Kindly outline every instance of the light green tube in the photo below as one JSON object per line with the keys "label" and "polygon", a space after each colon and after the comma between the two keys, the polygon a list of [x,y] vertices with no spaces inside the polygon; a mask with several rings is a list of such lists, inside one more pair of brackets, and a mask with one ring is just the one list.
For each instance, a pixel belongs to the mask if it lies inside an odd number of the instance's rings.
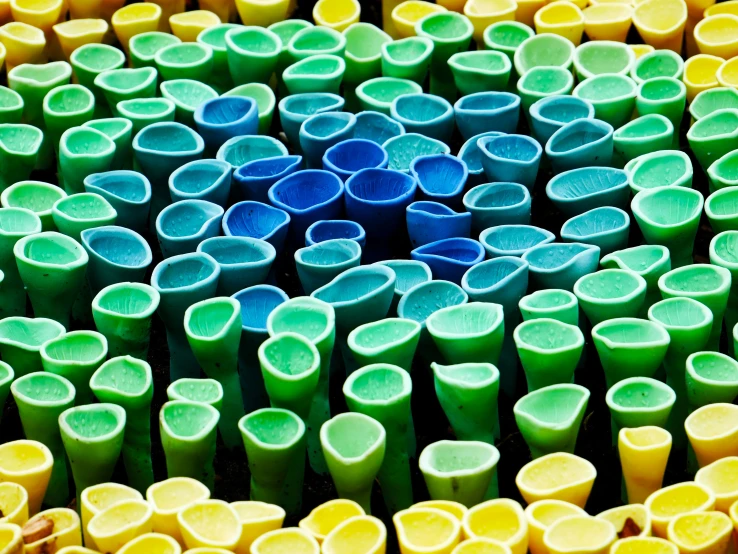
{"label": "light green tube", "polygon": [[321,427],[320,438],[327,465],[339,496],[357,502],[367,514],[371,514],[371,494],[374,481],[384,459],[386,446],[386,433],[383,426],[374,419],[359,413],[345,413],[335,416]]}
{"label": "light green tube", "polygon": [[200,481],[213,491],[215,474],[213,463],[216,447],[217,426],[220,416],[217,410],[208,404],[177,400],[166,402],[159,413],[160,432],[166,460],[168,477],[189,477]]}
{"label": "light green tube", "polygon": [[184,318],[184,329],[193,354],[207,376],[218,381],[223,388],[223,398],[219,428],[225,444],[230,450],[242,444],[237,422],[245,415],[238,371],[238,351],[241,334],[241,305],[237,300],[227,297],[221,297],[201,301],[194,304],[186,310]]}
{"label": "light green tube", "polygon": [[42,229],[42,223],[38,215],[27,209],[21,208],[2,208],[0,212],[0,270],[5,274],[0,289],[0,318],[12,316],[24,316],[26,309],[26,293],[23,282],[20,277],[14,254],[14,247],[19,240],[29,235],[40,233]]}
{"label": "light green tube", "polygon": [[220,412],[223,401],[223,389],[219,382],[213,379],[199,378],[181,378],[169,385],[167,389],[167,396],[170,401],[177,400],[183,400],[207,404],[211,406]]}
{"label": "light green tube", "polygon": [[349,334],[347,343],[359,367],[381,362],[399,366],[410,373],[412,369],[412,364],[419,341],[422,327],[420,323],[408,319],[396,318],[389,318],[367,323],[356,328]]}
{"label": "light green tube", "polygon": [[331,360],[335,343],[335,311],[330,304],[311,297],[297,297],[278,306],[272,311],[267,320],[267,329],[271,338],[283,332],[294,332],[304,337],[316,347],[320,358],[320,373],[309,414],[307,429],[307,441],[308,455],[312,469],[316,472],[325,474],[328,470],[321,445],[320,433],[324,423],[330,419],[329,386]]}
{"label": "light green tube", "polygon": [[25,436],[30,440],[35,440],[46,445],[54,456],[54,464],[48,488],[44,499],[46,504],[53,507],[63,507],[68,503],[69,497],[68,470],[66,457],[58,422],[60,414],[73,406],[75,398],[75,387],[65,378],[50,373],[38,372],[23,376],[15,380],[10,387],[18,409]]}
{"label": "light green tube", "polygon": [[153,382],[151,368],[147,362],[130,356],[119,356],[105,362],[93,375],[90,381],[90,387],[99,401],[119,405],[126,411],[126,427],[122,452],[122,456],[130,486],[143,494],[154,482],[151,454],[151,438],[150,423],[151,403],[153,396]]}
{"label": "light green tube", "polygon": [[305,424],[301,418],[288,410],[273,408],[265,408],[253,412],[245,416],[238,425],[241,430],[251,475],[251,483],[250,496],[252,500],[280,505],[289,515],[295,515],[301,511],[306,446],[305,433]]}
{"label": "light green tube", "polygon": [[32,373],[43,371],[40,353],[41,346],[46,342],[62,335],[66,332],[64,326],[53,320],[44,318],[9,317],[0,320],[0,357],[13,367],[17,378]]}
{"label": "light green tube", "polygon": [[410,404],[412,389],[412,381],[409,374],[401,368],[388,364],[372,364],[356,371],[350,375],[344,384],[343,390],[349,409],[371,417],[383,425],[387,434],[385,457],[378,474],[378,479],[381,484],[386,505],[391,514],[409,507],[413,501],[408,449],[407,432],[410,415]]}

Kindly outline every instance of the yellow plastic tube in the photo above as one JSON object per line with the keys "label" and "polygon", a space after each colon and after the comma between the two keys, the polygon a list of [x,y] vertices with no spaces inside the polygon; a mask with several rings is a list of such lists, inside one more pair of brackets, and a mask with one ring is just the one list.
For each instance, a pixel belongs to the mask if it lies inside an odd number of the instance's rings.
{"label": "yellow plastic tube", "polygon": [[320,554],[320,546],[316,540],[310,534],[299,528],[286,528],[269,532],[261,536],[253,543],[250,554],[275,554],[279,553],[300,554]]}
{"label": "yellow plastic tube", "polygon": [[44,34],[41,30],[27,24],[18,22],[11,22],[0,27],[0,41],[4,46],[6,50],[6,67],[8,72],[16,66],[25,63],[43,63],[46,59],[45,51],[46,43],[46,39]]}
{"label": "yellow plastic tube", "polygon": [[179,512],[177,518],[180,530],[185,544],[188,548],[209,547],[222,548],[233,551],[238,544],[241,536],[241,524],[237,513],[228,503],[218,500],[204,500],[191,505]]}
{"label": "yellow plastic tube", "polygon": [[108,31],[109,27],[108,23],[102,19],[77,19],[56,24],[53,28],[60,45],[65,58],[68,60],[74,50],[83,45],[93,43],[102,43],[105,35]]}
{"label": "yellow plastic tube", "polygon": [[24,549],[22,533],[21,529],[18,525],[6,523],[0,523],[0,554],[22,554]]}
{"label": "yellow plastic tube", "polygon": [[80,495],[80,508],[81,522],[85,544],[92,549],[96,547],[93,539],[89,534],[87,529],[90,521],[98,514],[114,505],[126,500],[143,500],[141,493],[130,487],[115,483],[103,483],[86,488]]}
{"label": "yellow plastic tube", "polygon": [[706,18],[716,15],[728,13],[734,15],[738,15],[738,0],[729,0],[714,4],[706,9],[703,14],[703,17]]}
{"label": "yellow plastic tube", "polygon": [[412,36],[416,36],[415,28],[415,24],[422,19],[430,14],[448,11],[442,6],[421,0],[406,0],[395,7],[391,14],[393,25],[397,35],[400,38],[406,38]]}
{"label": "yellow plastic tube", "polygon": [[75,511],[67,508],[54,508],[39,513],[28,521],[26,525],[30,526],[42,518],[53,521],[53,526],[51,534],[34,542],[25,544],[24,554],[47,554],[50,552],[55,552],[59,549],[69,546],[82,547],[82,537],[80,521],[79,517]]}
{"label": "yellow plastic tube", "polygon": [[719,57],[703,54],[699,54],[690,58],[685,61],[683,79],[687,92],[687,100],[690,104],[700,92],[720,86],[717,79],[717,73],[721,66],[725,60]]}
{"label": "yellow plastic tube", "polygon": [[28,494],[25,488],[17,483],[8,482],[4,482],[0,484],[0,510],[3,516],[0,520],[0,523],[10,523],[22,526],[26,523],[29,517]]}
{"label": "yellow plastic tube", "polygon": [[533,460],[521,468],[516,477],[516,484],[523,497],[529,504],[538,500],[551,499],[562,500],[583,508],[589,496],[597,474],[595,467],[588,461],[573,454],[557,452]]}
{"label": "yellow plastic tube", "polygon": [[529,549],[532,554],[548,554],[548,550],[543,543],[543,537],[546,530],[558,520],[576,515],[587,515],[583,509],[568,502],[550,499],[552,500],[541,500],[533,502],[526,507],[525,512],[528,524],[528,529]]}
{"label": "yellow plastic tube", "polygon": [[65,14],[66,5],[63,0],[10,0],[10,8],[14,20],[23,23],[33,26],[48,34],[52,31],[52,27],[62,19]]}
{"label": "yellow plastic tube", "polygon": [[534,19],[536,34],[549,33],[559,35],[569,40],[577,47],[581,42],[582,36],[584,29],[584,17],[581,10],[574,3],[564,0],[559,0],[546,5],[536,12]]}
{"label": "yellow plastic tube", "polygon": [[99,554],[99,551],[90,549],[82,546],[68,546],[57,551],[57,554]]}
{"label": "yellow plastic tube", "polygon": [[184,509],[200,501],[210,499],[210,491],[205,485],[194,479],[185,477],[174,477],[151,485],[146,492],[146,498],[153,508],[153,531],[171,536],[181,544],[184,545],[177,518],[178,514]]}
{"label": "yellow plastic tube", "polygon": [[717,72],[716,77],[720,86],[734,88],[738,87],[738,58],[733,58],[735,59],[726,60],[720,67]]}
{"label": "yellow plastic tube", "polygon": [[0,445],[0,482],[13,482],[24,487],[28,494],[28,508],[30,516],[36,514],[40,509],[50,478],[53,465],[53,457],[49,449],[41,442],[26,440],[17,440]]}
{"label": "yellow plastic tube", "polygon": [[115,33],[124,50],[127,52],[129,42],[132,37],[143,33],[157,31],[162,14],[162,10],[160,6],[154,3],[145,3],[130,4],[116,11],[113,15],[111,22]]}
{"label": "yellow plastic tube", "polygon": [[528,522],[523,509],[518,502],[510,499],[494,499],[482,503],[468,510],[462,522],[463,533],[465,538],[487,538],[495,540],[508,546],[514,554],[526,554],[528,547]]}
{"label": "yellow plastic tube", "polygon": [[146,502],[142,500],[126,500],[115,504],[94,516],[87,525],[87,530],[100,552],[116,552],[128,542],[144,534],[152,532],[153,508]]}
{"label": "yellow plastic tube", "polygon": [[715,504],[715,497],[706,487],[693,482],[683,482],[657,490],[646,499],[645,504],[651,516],[652,533],[656,536],[666,539],[668,525],[675,516],[685,513],[713,511]]}
{"label": "yellow plastic tube", "polygon": [[672,543],[667,540],[655,537],[628,537],[617,541],[611,546],[610,554],[679,554],[678,548]]}
{"label": "yellow plastic tube", "polygon": [[544,544],[551,554],[608,554],[611,545],[618,539],[614,525],[608,521],[584,515],[561,519],[548,528],[543,537]]}
{"label": "yellow plastic tube", "polygon": [[249,554],[251,546],[256,539],[262,535],[268,532],[279,529],[282,527],[286,513],[280,506],[257,501],[243,501],[231,503],[231,506],[236,512],[241,523],[242,529],[240,540],[235,550],[236,554]]}
{"label": "yellow plastic tube", "polygon": [[387,536],[387,529],[380,519],[370,516],[357,516],[341,523],[328,534],[322,544],[322,554],[384,554],[386,550]]}
{"label": "yellow plastic tube", "polygon": [[704,467],[721,458],[738,455],[738,406],[725,403],[717,403],[707,405],[693,412],[685,421],[685,429],[691,445],[695,453],[699,466]]}
{"label": "yellow plastic tube", "polygon": [[727,550],[732,538],[733,526],[731,519],[723,512],[715,511],[701,513],[683,514],[676,517],[668,524],[668,539],[678,547],[681,554],[724,554]]}
{"label": "yellow plastic tube", "polygon": [[618,450],[629,503],[643,503],[649,495],[661,487],[672,444],[672,435],[664,429],[653,426],[645,426],[637,428],[624,428],[620,430],[618,437]]}
{"label": "yellow plastic tube", "polygon": [[468,510],[468,508],[462,504],[454,501],[442,500],[430,500],[416,503],[412,506],[415,508],[433,508],[448,512],[459,520],[460,522],[463,521],[464,516]]}
{"label": "yellow plastic tube", "polygon": [[583,10],[584,24],[584,31],[590,40],[605,40],[621,42],[625,42],[627,36],[632,24],[632,19],[633,9],[631,5],[622,3],[601,3],[589,7]]}
{"label": "yellow plastic tube", "polygon": [[618,535],[621,536],[624,532],[631,533],[638,531],[636,536],[647,537],[651,535],[651,520],[650,513],[643,504],[627,504],[627,505],[616,507],[602,512],[595,517],[612,522]]}
{"label": "yellow plastic tube", "polygon": [[694,30],[694,37],[700,53],[720,57],[726,59],[734,57],[738,54],[738,16],[730,14],[720,14],[701,20],[696,26]]}
{"label": "yellow plastic tube", "polygon": [[192,10],[194,11],[180,13],[172,15],[169,19],[169,23],[173,34],[183,42],[195,42],[199,33],[208,28],[217,25],[221,23],[220,18],[212,12],[205,10]]}
{"label": "yellow plastic tube", "polygon": [[401,554],[450,554],[461,539],[461,525],[457,519],[447,512],[432,508],[412,508],[395,513],[393,519],[396,530]]}
{"label": "yellow plastic tube", "polygon": [[345,499],[337,499],[323,503],[312,510],[308,516],[301,520],[298,524],[300,528],[309,533],[321,544],[327,535],[340,524],[349,519],[365,515],[365,512],[359,504],[351,500]]}
{"label": "yellow plastic tube", "polygon": [[715,509],[725,513],[729,513],[731,507],[738,499],[738,457],[732,456],[717,460],[699,470],[695,476],[695,482],[703,486],[712,492],[715,497]]}
{"label": "yellow plastic tube", "polygon": [[129,542],[119,550],[117,554],[181,554],[182,549],[179,543],[173,538],[167,535],[155,533],[148,533],[140,536]]}
{"label": "yellow plastic tube", "polygon": [[359,21],[361,13],[361,6],[357,0],[319,0],[315,4],[312,15],[316,25],[329,27],[339,32],[343,32],[350,25]]}
{"label": "yellow plastic tube", "polygon": [[261,26],[266,27],[275,23],[282,21],[289,16],[290,0],[236,0],[236,7],[243,25],[252,26]]}
{"label": "yellow plastic tube", "polygon": [[469,19],[474,27],[474,32],[473,36],[479,48],[484,49],[484,33],[487,28],[494,23],[501,21],[514,21],[517,9],[517,2],[514,0],[468,0],[464,6],[463,12]]}
{"label": "yellow plastic tube", "polygon": [[511,554],[512,550],[507,546],[499,543],[490,539],[478,538],[462,541],[452,552],[452,554]]}
{"label": "yellow plastic tube", "polygon": [[687,19],[687,8],[684,0],[646,0],[636,5],[633,15],[633,22],[644,42],[652,46],[656,49],[668,49],[681,53],[684,31]]}

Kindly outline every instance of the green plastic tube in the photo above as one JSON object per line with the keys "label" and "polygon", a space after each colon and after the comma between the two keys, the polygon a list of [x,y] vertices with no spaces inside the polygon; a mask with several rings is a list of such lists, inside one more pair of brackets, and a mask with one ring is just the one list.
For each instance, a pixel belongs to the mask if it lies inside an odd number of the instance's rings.
{"label": "green plastic tube", "polygon": [[426,37],[415,36],[382,44],[382,54],[381,67],[383,76],[409,80],[422,85],[425,81],[429,69],[434,48],[434,42]]}
{"label": "green plastic tube", "polygon": [[[730,292],[728,296],[728,300],[724,316],[725,325],[728,330],[732,331],[738,323],[738,258],[733,252],[738,240],[738,231],[725,231],[716,235],[711,241],[709,249],[710,263],[717,266],[724,268],[730,272],[731,278]],[[732,341],[729,341],[728,347],[728,351],[732,356],[734,352]]]}
{"label": "green plastic tube", "polygon": [[238,372],[238,351],[241,334],[241,305],[236,299],[220,297],[201,301],[194,304],[187,309],[184,316],[184,327],[192,352],[206,375],[220,383],[223,390],[223,399],[220,414],[219,428],[225,444],[230,450],[242,444],[237,424],[245,414]]}
{"label": "green plastic tube", "polygon": [[83,490],[91,486],[110,481],[116,464],[120,456],[124,440],[124,431],[126,424],[126,413],[124,409],[114,404],[91,404],[68,409],[59,416],[59,426],[64,447],[69,461],[77,491],[77,504],[81,505],[79,497]]}
{"label": "green plastic tube", "polygon": [[633,215],[647,243],[666,246],[670,252],[672,267],[679,267],[692,263],[692,253],[703,205],[703,198],[700,192],[689,188],[679,187],[667,187],[644,190],[635,196],[631,204]]}
{"label": "green plastic tube", "polygon": [[102,92],[113,115],[117,117],[117,106],[120,101],[138,98],[152,98],[156,96],[157,79],[158,75],[155,67],[143,67],[132,69],[112,69],[99,74],[94,79],[94,85]]}
{"label": "green plastic tube", "polygon": [[76,392],[76,402],[77,406],[93,403],[95,399],[90,384],[90,379],[106,358],[108,350],[105,337],[99,333],[92,331],[73,331],[48,341],[41,346],[40,354],[44,371],[56,374],[66,378],[74,385]]}
{"label": "green plastic tube", "polygon": [[209,46],[213,53],[213,62],[212,71],[209,80],[209,84],[219,92],[223,93],[233,88],[234,84],[229,71],[227,46],[225,37],[229,30],[242,28],[238,25],[230,23],[224,23],[206,29],[199,33],[197,37],[197,42]]}
{"label": "green plastic tube", "polygon": [[126,413],[126,425],[122,453],[129,485],[143,494],[154,482],[151,452],[151,432],[150,428],[151,404],[153,397],[153,381],[151,368],[147,362],[130,356],[120,356],[111,359],[100,366],[90,379],[90,388],[100,402],[114,404],[122,407]]}
{"label": "green plastic tube", "polygon": [[666,374],[666,382],[676,393],[677,399],[671,411],[666,427],[672,435],[674,449],[683,450],[687,445],[684,422],[689,412],[685,379],[686,361],[690,355],[703,349],[708,342],[713,321],[713,314],[707,306],[690,298],[680,297],[667,299],[656,303],[649,309],[648,319],[662,325],[670,335],[670,343],[663,364]]}
{"label": "green plastic tube", "polygon": [[114,224],[117,217],[117,212],[109,202],[102,196],[94,193],[80,192],[59,199],[52,208],[52,218],[59,231],[75,240],[80,241],[82,231],[93,228]]}
{"label": "green plastic tube", "polygon": [[70,59],[75,79],[78,83],[93,93],[95,97],[95,118],[108,117],[111,113],[102,90],[95,83],[95,78],[100,74],[107,71],[122,68],[126,61],[125,54],[119,49],[106,44],[91,43],[79,47],[71,54]]}
{"label": "green plastic tube", "polygon": [[89,89],[81,85],[72,84],[58,87],[49,92],[43,100],[43,117],[46,129],[45,136],[51,143],[55,151],[58,152],[59,142],[62,135],[66,130],[83,124],[93,118],[95,109],[95,97]]}
{"label": "green plastic tube", "polygon": [[217,426],[220,416],[218,411],[210,405],[188,401],[176,400],[165,403],[160,412],[159,419],[162,444],[165,454],[168,477],[188,477],[198,480],[208,487],[212,494],[214,486],[215,473],[213,463],[216,447]]}
{"label": "green plastic tube", "polygon": [[632,318],[617,318],[602,322],[592,329],[592,337],[604,371],[608,389],[621,380],[631,377],[653,377],[661,366],[669,346],[671,339],[666,329],[659,324],[651,321]]}
{"label": "green plastic tube", "polygon": [[347,343],[352,354],[359,367],[381,362],[398,366],[411,373],[412,363],[420,338],[421,324],[415,321],[399,318],[389,318],[367,323],[356,328],[348,336]]}
{"label": "green plastic tube", "polygon": [[75,388],[67,379],[50,373],[36,372],[18,378],[11,384],[11,391],[16,403],[24,433],[27,439],[40,442],[48,447],[55,459],[49,484],[44,500],[51,507],[65,507],[69,498],[68,469],[66,456],[58,422],[60,414],[73,406],[75,401]]}
{"label": "green plastic tube", "polygon": [[392,38],[380,28],[370,23],[357,22],[348,26],[342,33],[346,41],[345,57],[346,67],[344,78],[344,92],[347,108],[353,111],[360,111],[358,99],[355,92],[356,88],[359,84],[368,80],[382,75],[382,53],[384,45],[392,42]]}
{"label": "green plastic tube", "polygon": [[265,386],[272,407],[290,410],[307,422],[320,377],[320,356],[316,347],[305,337],[296,333],[279,333],[263,342],[259,349],[258,354]]}
{"label": "green plastic tube", "polygon": [[[636,99],[636,110],[640,115],[657,114],[664,116],[670,120],[675,130],[680,129],[686,106],[687,92],[685,84],[679,79],[668,77],[658,77],[641,82],[638,87]],[[673,146],[678,150],[678,134],[676,132]]]}
{"label": "green plastic tube", "polygon": [[386,445],[386,433],[383,426],[374,419],[359,413],[344,413],[336,416],[323,424],[320,431],[320,439],[325,460],[339,497],[355,501],[360,505],[366,514],[371,514],[371,500],[372,486],[384,460]]}
{"label": "green plastic tube", "polygon": [[239,422],[251,474],[250,500],[265,502],[279,505],[290,515],[296,515],[301,510],[306,448],[305,425],[302,418],[287,410],[275,408],[263,408],[247,415]]}
{"label": "green plastic tube", "polygon": [[634,317],[638,315],[645,300],[647,289],[647,284],[644,278],[628,270],[616,269],[606,269],[582,276],[575,284],[573,291],[578,298],[579,304],[593,326],[605,320],[620,317]]}
{"label": "green plastic tube", "polygon": [[333,55],[315,55],[301,60],[286,68],[282,75],[283,82],[289,94],[312,93],[322,92],[338,94],[345,74],[346,66],[344,58]]}
{"label": "green plastic tube", "polygon": [[283,45],[279,36],[267,28],[252,26],[238,27],[227,32],[225,36],[228,68],[233,82],[238,85],[256,82],[263,83],[268,83],[276,68],[279,60]]}
{"label": "green plastic tube", "polygon": [[691,412],[708,404],[723,403],[732,403],[738,395],[738,361],[724,354],[717,352],[696,352],[687,357],[685,378],[688,404]]}
{"label": "green plastic tube", "polygon": [[482,362],[494,364],[498,363],[504,337],[504,317],[502,305],[484,302],[477,302],[446,307],[433,313],[426,319],[426,329],[448,364],[457,364],[469,362]]}
{"label": "green plastic tube", "polygon": [[7,87],[2,87],[0,90],[0,123],[19,123],[21,122],[24,105],[23,98],[16,92]]}
{"label": "green plastic tube", "polygon": [[579,325],[579,307],[577,297],[571,292],[561,289],[544,289],[522,297],[519,303],[519,308],[524,321],[544,318],[553,319],[571,325]]}
{"label": "green plastic tube", "polygon": [[487,363],[465,363],[453,365],[441,365],[433,362],[430,367],[433,371],[435,391],[440,404],[447,417],[457,439],[465,441],[481,441],[492,445],[499,436],[498,410],[499,372],[494,365]]}
{"label": "green plastic tube", "polygon": [[431,39],[434,43],[430,72],[430,92],[451,101],[455,101],[457,93],[452,71],[448,63],[449,58],[456,53],[468,50],[474,30],[473,26],[466,16],[453,12],[440,12],[429,15],[417,22],[415,28],[416,35]]}
{"label": "green plastic tube", "polygon": [[97,330],[107,339],[110,356],[129,355],[144,360],[147,356],[150,339],[151,319],[159,304],[160,296],[158,291],[147,284],[123,282],[111,285],[101,290],[92,301],[92,313]]}
{"label": "green plastic tube", "polygon": [[590,393],[588,389],[575,384],[561,384],[545,387],[529,393],[518,400],[513,409],[517,426],[529,448],[533,459],[556,452],[564,452],[573,453],[580,427],[586,411]]}
{"label": "green plastic tube", "polygon": [[612,125],[614,129],[618,129],[630,121],[634,109],[637,92],[637,83],[628,76],[614,74],[601,74],[582,81],[572,91],[573,96],[590,101],[595,107],[595,117]]}
{"label": "green plastic tube", "polygon": [[378,474],[378,478],[387,508],[391,514],[409,507],[413,502],[407,438],[412,386],[412,381],[409,374],[401,368],[387,364],[373,364],[353,372],[344,383],[343,391],[350,411],[364,414],[378,421],[384,428],[387,434],[385,457]]}
{"label": "green plastic tube", "polygon": [[206,44],[185,42],[173,44],[159,50],[155,56],[155,62],[161,79],[165,81],[176,79],[191,79],[204,82],[209,80],[213,69],[213,50]]}
{"label": "green plastic tube", "polygon": [[307,423],[307,441],[308,455],[313,471],[324,474],[329,470],[323,455],[324,449],[320,434],[324,423],[331,418],[329,397],[331,361],[335,343],[335,311],[330,304],[311,297],[297,297],[281,304],[272,311],[267,320],[267,330],[271,338],[288,331],[302,336],[312,343],[318,351],[320,359],[320,370],[318,384],[313,396]]}
{"label": "green plastic tube", "polygon": [[[53,204],[58,200],[66,196],[66,192],[58,186],[39,181],[25,180],[10,186],[0,194],[0,200],[4,208],[24,208],[33,212],[41,219],[42,231],[56,231],[51,212]],[[2,233],[2,222],[0,218],[0,233]]]}
{"label": "green plastic tube", "polygon": [[181,39],[174,35],[164,32],[154,31],[139,34],[132,37],[129,42],[129,54],[131,67],[136,69],[147,67],[155,68],[155,57],[157,52],[169,45],[181,42]]}
{"label": "green plastic tube", "polygon": [[148,125],[161,122],[171,122],[175,120],[175,106],[173,102],[165,98],[149,98],[147,99],[137,99],[125,100],[118,103],[117,110],[121,117],[131,120],[133,136]]}
{"label": "green plastic tube", "polygon": [[645,377],[633,377],[619,381],[608,390],[606,397],[606,402],[610,410],[612,426],[612,437],[613,445],[617,444],[619,429],[647,426],[654,426],[665,428],[671,411],[676,399],[676,395],[672,388],[660,381]]}
{"label": "green plastic tube", "polygon": [[309,21],[296,19],[287,19],[269,25],[268,29],[274,33],[280,38],[282,45],[278,62],[275,72],[279,87],[280,94],[285,92],[281,83],[281,76],[285,68],[293,62],[293,58],[288,49],[288,45],[296,34],[304,29],[314,27],[313,23]]}
{"label": "green plastic tube", "polygon": [[78,242],[71,238],[56,232],[45,232],[26,236],[19,240],[13,248],[19,274],[28,294],[36,317],[44,317],[56,320],[68,329],[72,305],[84,285],[88,254]]}
{"label": "green plastic tube", "polygon": [[732,282],[730,270],[715,265],[707,264],[696,264],[674,269],[659,278],[659,288],[664,298],[688,297],[698,301],[710,308],[713,315],[713,321],[709,339],[705,347],[708,350],[718,351],[720,339],[722,333],[723,319],[726,310]]}
{"label": "green plastic tube", "polygon": [[84,124],[83,127],[87,127],[99,131],[104,134],[114,142],[116,147],[114,155],[110,167],[111,170],[128,169],[132,168],[132,138],[133,134],[131,121],[122,117],[113,117],[104,119],[94,119]]}
{"label": "green plastic tube", "polygon": [[60,179],[63,183],[65,191],[69,194],[84,192],[84,178],[92,174],[110,170],[116,150],[116,145],[109,137],[100,131],[86,127],[74,127],[64,132],[61,136],[59,147],[59,167]]}
{"label": "green plastic tube", "polygon": [[40,129],[26,124],[1,124],[0,129],[0,191],[20,181],[28,179],[33,170],[43,158],[44,135]]}
{"label": "green plastic tube", "polygon": [[660,152],[669,149],[672,145],[675,136],[673,124],[664,116],[657,114],[650,114],[636,118],[619,128],[613,135],[613,158],[612,165],[616,167],[622,167],[629,162],[642,155],[646,155],[652,152]]}
{"label": "green plastic tube", "polygon": [[642,245],[610,253],[599,260],[602,268],[617,268],[627,270],[636,273],[645,279],[647,286],[646,297],[639,315],[643,316],[653,304],[661,300],[661,295],[658,285],[659,278],[665,273],[671,270],[671,261],[669,248],[659,245]]}
{"label": "green plastic tube", "polygon": [[428,445],[419,456],[419,466],[429,492],[431,500],[440,500],[456,502],[470,508],[487,499],[495,498],[498,494],[496,490],[490,489],[500,456],[499,451],[492,445],[485,442],[473,441],[455,441],[443,440]]}
{"label": "green plastic tube", "polygon": [[691,126],[686,136],[689,145],[702,168],[706,171],[717,160],[738,147],[738,110],[729,108],[717,110],[701,118]]}
{"label": "green plastic tube", "polygon": [[170,401],[177,400],[182,400],[207,404],[211,406],[220,412],[222,406],[224,393],[222,387],[219,382],[213,379],[203,378],[181,378],[170,384],[167,388],[167,397]]}
{"label": "green plastic tube", "polygon": [[11,316],[24,316],[26,311],[26,293],[23,282],[20,276],[14,253],[14,248],[17,242],[27,236],[40,233],[42,228],[42,223],[38,216],[29,210],[22,208],[2,208],[0,212],[0,269],[3,273],[4,277],[0,291],[0,318],[5,318]]}
{"label": "green plastic tube", "polygon": [[4,361],[13,367],[17,378],[43,370],[40,353],[41,346],[46,342],[62,335],[67,331],[62,325],[54,320],[43,318],[9,317],[0,320],[0,355]]}
{"label": "green plastic tube", "polygon": [[579,327],[567,324],[554,319],[540,318],[523,322],[515,330],[513,336],[528,385],[528,391],[531,392],[550,385],[572,383],[574,379],[574,373],[582,355],[584,347],[584,337]]}

